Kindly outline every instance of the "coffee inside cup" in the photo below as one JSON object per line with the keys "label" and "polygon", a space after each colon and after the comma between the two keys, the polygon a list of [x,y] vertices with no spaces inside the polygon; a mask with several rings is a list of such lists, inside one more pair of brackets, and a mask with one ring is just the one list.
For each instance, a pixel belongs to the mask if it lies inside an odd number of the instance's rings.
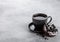
{"label": "coffee inside cup", "polygon": [[40,16],[36,17],[34,17],[34,19],[39,20],[45,20],[47,18]]}

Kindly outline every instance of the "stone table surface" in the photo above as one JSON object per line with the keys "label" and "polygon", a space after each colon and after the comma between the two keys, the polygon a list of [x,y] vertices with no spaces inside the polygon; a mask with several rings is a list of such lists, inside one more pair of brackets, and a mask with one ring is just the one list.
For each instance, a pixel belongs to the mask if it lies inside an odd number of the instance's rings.
{"label": "stone table surface", "polygon": [[48,15],[48,16],[52,16],[53,20],[52,22],[55,24],[59,31],[60,29],[60,0],[0,0],[0,42],[60,42],[60,30],[58,33],[55,37],[51,38],[48,39],[50,40],[46,40],[42,38],[42,37],[37,35],[34,33],[29,32],[28,25],[32,20],[32,15],[36,13],[44,13]]}

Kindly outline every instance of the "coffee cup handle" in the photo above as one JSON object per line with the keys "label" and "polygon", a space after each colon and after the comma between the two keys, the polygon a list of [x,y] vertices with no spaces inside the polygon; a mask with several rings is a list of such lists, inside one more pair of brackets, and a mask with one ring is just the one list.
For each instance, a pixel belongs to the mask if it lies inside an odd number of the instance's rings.
{"label": "coffee cup handle", "polygon": [[52,17],[50,16],[48,16],[47,19],[50,18],[49,23],[48,21],[47,25],[52,21]]}
{"label": "coffee cup handle", "polygon": [[30,30],[32,29],[30,27],[35,24],[32,22],[28,25],[29,30],[32,32],[34,32],[34,30]]}

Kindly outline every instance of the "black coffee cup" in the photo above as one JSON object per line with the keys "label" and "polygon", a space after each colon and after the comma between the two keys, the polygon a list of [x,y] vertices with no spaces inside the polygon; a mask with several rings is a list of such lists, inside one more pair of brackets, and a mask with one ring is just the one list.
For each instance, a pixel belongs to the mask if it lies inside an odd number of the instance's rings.
{"label": "black coffee cup", "polygon": [[[38,14],[34,14],[32,18],[32,23],[29,24],[29,29],[32,31],[34,32],[39,31],[43,31],[44,27],[44,25],[48,25],[52,20],[52,17],[50,16],[45,15],[47,14],[40,13],[36,13]],[[33,30],[30,29],[32,28],[30,28],[33,24],[35,27],[35,29]],[[50,18],[49,22],[47,22],[48,20],[48,18]]]}

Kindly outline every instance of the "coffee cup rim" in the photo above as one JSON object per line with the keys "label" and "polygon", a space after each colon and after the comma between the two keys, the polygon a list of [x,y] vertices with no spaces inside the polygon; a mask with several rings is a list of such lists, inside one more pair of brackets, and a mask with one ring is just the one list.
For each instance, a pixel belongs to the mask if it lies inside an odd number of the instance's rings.
{"label": "coffee cup rim", "polygon": [[34,17],[42,16],[43,17],[47,17],[47,15],[43,13],[37,13],[33,15],[32,19],[34,19]]}

